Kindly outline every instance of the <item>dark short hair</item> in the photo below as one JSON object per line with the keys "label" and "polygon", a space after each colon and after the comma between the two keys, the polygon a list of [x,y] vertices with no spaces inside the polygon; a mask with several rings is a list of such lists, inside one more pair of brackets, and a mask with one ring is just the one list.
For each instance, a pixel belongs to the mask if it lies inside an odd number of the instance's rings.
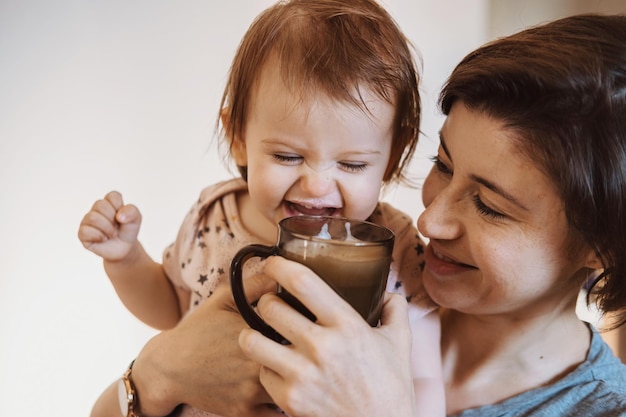
{"label": "dark short hair", "polygon": [[573,242],[584,242],[594,250],[603,264],[603,272],[594,284],[593,293],[601,311],[615,319],[614,325],[618,326],[626,322],[626,16],[586,14],[572,16],[534,27],[489,43],[466,56],[453,71],[440,94],[440,106],[444,114],[448,114],[454,102],[460,100],[471,109],[482,112],[502,122],[516,134],[516,146],[550,178],[560,194]]}

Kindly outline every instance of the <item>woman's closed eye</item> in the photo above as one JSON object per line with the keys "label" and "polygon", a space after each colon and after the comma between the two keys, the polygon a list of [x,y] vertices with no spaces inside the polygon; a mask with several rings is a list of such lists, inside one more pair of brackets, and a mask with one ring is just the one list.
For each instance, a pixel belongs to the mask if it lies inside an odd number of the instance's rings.
{"label": "woman's closed eye", "polygon": [[479,214],[494,219],[501,219],[506,217],[505,215],[499,212],[492,209],[483,202],[478,194],[477,194],[472,197],[472,200]]}
{"label": "woman's closed eye", "polygon": [[[478,213],[483,216],[493,219],[501,219],[507,216],[493,209],[487,205],[483,202],[478,194],[477,194],[472,197],[472,201]],[[453,174],[453,170],[445,163],[441,159],[438,155],[431,158],[431,160],[434,164],[435,169],[442,175],[449,176]]]}
{"label": "woman's closed eye", "polygon": [[439,173],[446,175],[451,175],[453,174],[453,170],[448,167],[441,159],[438,155],[433,156],[429,159],[433,162],[435,167]]}

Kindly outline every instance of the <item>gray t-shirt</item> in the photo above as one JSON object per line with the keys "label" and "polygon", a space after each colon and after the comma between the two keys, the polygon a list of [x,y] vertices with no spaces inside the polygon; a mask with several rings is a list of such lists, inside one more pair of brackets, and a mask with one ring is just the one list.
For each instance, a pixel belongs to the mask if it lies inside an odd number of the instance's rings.
{"label": "gray t-shirt", "polygon": [[466,410],[450,417],[579,417],[611,417],[626,416],[626,366],[613,353],[610,348],[603,340],[596,330],[592,330],[592,337],[591,346],[586,360],[567,376],[553,384],[528,391],[499,403]]}

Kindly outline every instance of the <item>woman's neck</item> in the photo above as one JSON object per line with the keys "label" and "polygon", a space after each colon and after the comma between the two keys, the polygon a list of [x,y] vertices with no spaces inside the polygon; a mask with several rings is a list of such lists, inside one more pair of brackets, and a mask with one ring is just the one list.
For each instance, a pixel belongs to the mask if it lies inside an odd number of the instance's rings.
{"label": "woman's neck", "polygon": [[473,316],[450,310],[442,311],[442,347],[443,367],[449,413],[485,404],[495,403],[533,388],[541,386],[561,378],[585,360],[590,344],[590,333],[586,325],[578,319],[573,306],[546,314],[522,320],[502,317]]}

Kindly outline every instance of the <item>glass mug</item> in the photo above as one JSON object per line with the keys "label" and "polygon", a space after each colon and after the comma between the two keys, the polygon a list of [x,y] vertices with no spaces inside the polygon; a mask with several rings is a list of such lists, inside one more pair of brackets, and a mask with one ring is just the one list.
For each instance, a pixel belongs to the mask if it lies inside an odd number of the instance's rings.
{"label": "glass mug", "polygon": [[[278,226],[278,243],[274,246],[254,244],[242,248],[234,257],[231,264],[231,287],[235,302],[242,316],[251,328],[258,330],[266,336],[280,343],[290,343],[260,318],[247,301],[242,284],[242,267],[247,260],[254,257],[267,258],[268,256],[279,255],[307,266],[317,274],[356,310],[372,327],[379,323],[395,237],[391,230],[370,222],[329,216],[296,216],[283,219]],[[277,292],[280,297],[311,320],[315,321],[315,316],[293,296],[284,289],[279,287]]]}

